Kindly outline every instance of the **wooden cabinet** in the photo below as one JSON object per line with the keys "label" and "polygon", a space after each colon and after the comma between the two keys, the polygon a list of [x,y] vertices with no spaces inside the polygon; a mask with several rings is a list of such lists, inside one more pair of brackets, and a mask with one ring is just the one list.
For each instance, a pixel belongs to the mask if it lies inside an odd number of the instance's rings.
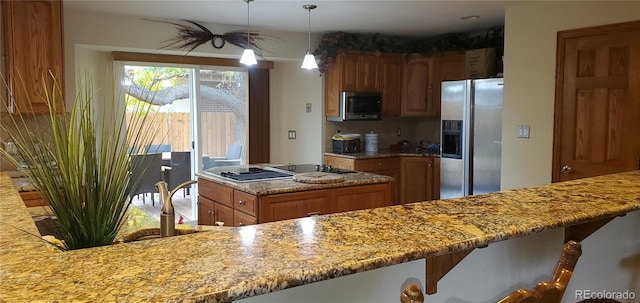
{"label": "wooden cabinet", "polygon": [[222,222],[224,226],[234,226],[234,211],[229,207],[200,195],[198,198],[198,225],[214,225],[218,222]]}
{"label": "wooden cabinet", "polygon": [[56,100],[56,111],[61,113],[65,111],[63,93],[64,85],[63,58],[64,54],[63,35],[63,13],[61,0],[37,0],[32,1],[1,1],[5,70],[4,74],[10,90],[9,107],[12,112],[35,113],[48,113],[49,109],[43,97],[46,93],[50,95],[53,84],[53,80],[49,74],[52,73],[61,90],[59,96],[55,96]]}
{"label": "wooden cabinet", "polygon": [[341,91],[369,92],[380,92],[378,77],[378,68],[379,56],[373,53],[345,52],[337,55],[335,62],[329,66],[324,74],[325,104],[325,116],[339,116],[339,103]]}
{"label": "wooden cabinet", "polygon": [[317,190],[313,191],[270,195],[261,198],[261,203],[260,222],[269,222],[303,217],[318,214],[318,215],[331,213],[330,204],[331,197],[328,190]]}
{"label": "wooden cabinet", "polygon": [[198,225],[213,225],[217,222],[223,222],[225,226],[243,226],[274,221],[353,210],[386,206],[391,205],[391,192],[389,183],[355,186],[331,189],[316,190],[259,196],[255,196],[205,179],[199,178],[198,212]]}
{"label": "wooden cabinet", "polygon": [[25,204],[26,207],[47,206],[48,204],[46,201],[38,191],[30,191],[28,192],[20,192],[20,195]]}
{"label": "wooden cabinet", "polygon": [[401,116],[419,116],[434,117],[440,115],[441,82],[447,80],[460,80],[464,79],[464,54],[450,54],[432,57],[424,57],[420,55],[412,54],[408,58],[405,68],[404,95],[401,106]]}
{"label": "wooden cabinet", "polygon": [[379,81],[378,87],[382,93],[382,113],[383,117],[390,116],[399,116],[402,92],[404,56],[399,54],[382,54],[379,59],[378,67],[379,73],[378,81]]}
{"label": "wooden cabinet", "polygon": [[388,206],[392,205],[391,200],[391,194],[390,187],[386,184],[377,184],[379,185],[359,186],[355,187],[339,188],[332,191],[332,212],[343,212],[356,210],[369,209],[384,206]]}
{"label": "wooden cabinet", "polygon": [[[436,167],[434,165],[434,158],[430,157],[402,157],[401,162],[402,179],[401,186],[401,199],[402,203],[407,203],[432,200],[435,197],[440,195],[434,193],[435,187],[434,177],[436,173]],[[437,189],[439,193],[439,183]],[[439,171],[437,173],[439,176]]]}
{"label": "wooden cabinet", "polygon": [[433,101],[431,97],[432,73],[432,62],[431,58],[418,55],[410,55],[405,66],[404,89],[404,93],[401,106],[401,112],[402,116],[435,116],[433,112]]}
{"label": "wooden cabinet", "polygon": [[255,224],[257,223],[257,217],[258,209],[257,197],[204,179],[199,179],[199,185],[198,208],[198,224],[203,225],[214,225],[218,222],[223,222],[225,226],[241,226]]}
{"label": "wooden cabinet", "polygon": [[400,184],[401,180],[400,167],[400,157],[394,157],[376,158],[368,159],[353,159],[331,156],[324,156],[324,163],[334,167],[372,173],[382,175],[393,177],[394,181],[390,182],[391,186],[391,200],[393,204],[400,204]]}
{"label": "wooden cabinet", "polygon": [[378,174],[392,177],[396,180],[391,183],[391,199],[394,204],[400,204],[419,201],[425,201],[440,198],[440,159],[436,157],[390,157],[363,159],[353,159],[334,156],[324,156],[324,164],[339,168],[348,169]]}
{"label": "wooden cabinet", "polygon": [[465,79],[465,58],[464,53],[456,53],[454,54],[450,54],[433,57],[432,64],[432,76],[431,93],[433,102],[432,103],[432,112],[437,114],[439,117],[441,110],[441,81],[457,80],[461,80]]}
{"label": "wooden cabinet", "polygon": [[377,72],[378,60],[378,56],[371,53],[364,53],[360,54],[356,53],[343,53],[338,55],[338,57],[342,57],[342,86],[341,91],[374,92],[378,91]]}

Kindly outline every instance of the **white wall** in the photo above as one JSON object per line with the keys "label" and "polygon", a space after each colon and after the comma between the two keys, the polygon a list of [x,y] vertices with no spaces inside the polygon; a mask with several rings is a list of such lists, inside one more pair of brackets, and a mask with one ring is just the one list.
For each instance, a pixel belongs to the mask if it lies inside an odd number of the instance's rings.
{"label": "white wall", "polygon": [[[304,70],[300,68],[301,60],[275,62],[275,67],[270,74],[270,81],[271,97],[270,104],[271,144],[270,148],[271,162],[286,164],[301,164],[305,163],[316,164],[322,163],[322,139],[321,135],[323,118],[322,87],[322,78],[317,70]],[[296,130],[296,139],[288,139],[288,130]],[[311,113],[306,113],[306,103],[311,103],[312,107]]]}
{"label": "white wall", "polygon": [[[542,184],[551,182],[555,76],[557,31],[636,20],[640,20],[640,2],[636,1],[627,2],[613,1],[540,1],[507,9],[505,23],[504,85],[502,172],[502,189],[509,189]],[[516,139],[518,125],[530,125],[531,129],[530,139]]]}

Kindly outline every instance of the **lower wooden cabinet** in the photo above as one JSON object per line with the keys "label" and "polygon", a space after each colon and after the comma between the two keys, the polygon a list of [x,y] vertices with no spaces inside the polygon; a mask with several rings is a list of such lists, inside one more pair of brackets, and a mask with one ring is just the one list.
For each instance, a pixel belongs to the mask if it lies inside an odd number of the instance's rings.
{"label": "lower wooden cabinet", "polygon": [[400,204],[400,186],[401,178],[399,157],[371,158],[373,159],[353,159],[331,156],[324,156],[324,164],[329,165],[333,167],[366,172],[393,177],[395,179],[391,183],[391,200],[393,204]]}
{"label": "lower wooden cabinet", "polygon": [[440,159],[436,157],[419,157],[401,156],[361,159],[353,159],[335,156],[324,156],[324,164],[339,168],[349,169],[394,177],[395,181],[391,183],[391,198],[394,204],[401,204],[420,201],[426,201],[440,198]]}
{"label": "lower wooden cabinet", "polygon": [[433,186],[434,167],[433,162],[433,158],[421,157],[403,157],[401,160],[402,181],[401,188],[401,199],[402,203],[408,203],[422,201],[432,200],[434,195]]}
{"label": "lower wooden cabinet", "polygon": [[223,222],[225,226],[241,226],[318,215],[386,206],[392,205],[391,198],[391,187],[389,183],[374,184],[327,189],[259,196],[255,196],[205,179],[199,179],[198,211],[198,225],[214,225],[218,222]]}
{"label": "lower wooden cabinet", "polygon": [[222,204],[209,199],[200,195],[198,198],[198,225],[216,225],[216,222],[222,222],[226,226],[234,226],[234,210],[231,208]]}
{"label": "lower wooden cabinet", "polygon": [[313,191],[270,195],[261,198],[260,222],[269,222],[303,217],[318,214],[318,215],[331,213],[330,204],[330,196],[328,190],[317,190]]}
{"label": "lower wooden cabinet", "polygon": [[332,191],[332,209],[333,213],[375,208],[382,206],[388,206],[392,205],[391,200],[391,195],[390,186],[387,184],[381,184],[379,185],[360,186],[343,188],[338,188]]}

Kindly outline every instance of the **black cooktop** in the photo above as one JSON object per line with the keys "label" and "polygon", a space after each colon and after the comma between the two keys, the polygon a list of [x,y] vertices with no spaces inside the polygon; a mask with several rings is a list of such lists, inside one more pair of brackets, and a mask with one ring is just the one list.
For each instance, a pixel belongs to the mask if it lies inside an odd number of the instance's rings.
{"label": "black cooktop", "polygon": [[347,170],[324,165],[306,164],[299,164],[297,165],[292,165],[274,166],[272,167],[280,170],[289,171],[295,173],[318,172],[324,172],[340,174],[355,173],[355,171]]}
{"label": "black cooktop", "polygon": [[293,176],[291,174],[258,168],[249,168],[243,171],[232,171],[220,172],[219,175],[223,177],[238,181],[254,181],[274,179],[281,178],[287,178]]}

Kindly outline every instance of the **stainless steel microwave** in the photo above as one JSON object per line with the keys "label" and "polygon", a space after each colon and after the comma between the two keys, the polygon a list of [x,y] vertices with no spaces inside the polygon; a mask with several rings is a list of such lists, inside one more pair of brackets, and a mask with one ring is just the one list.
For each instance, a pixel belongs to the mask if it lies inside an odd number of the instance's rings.
{"label": "stainless steel microwave", "polygon": [[382,100],[382,94],[373,92],[340,92],[339,116],[334,116],[326,117],[327,121],[366,120],[381,120]]}

